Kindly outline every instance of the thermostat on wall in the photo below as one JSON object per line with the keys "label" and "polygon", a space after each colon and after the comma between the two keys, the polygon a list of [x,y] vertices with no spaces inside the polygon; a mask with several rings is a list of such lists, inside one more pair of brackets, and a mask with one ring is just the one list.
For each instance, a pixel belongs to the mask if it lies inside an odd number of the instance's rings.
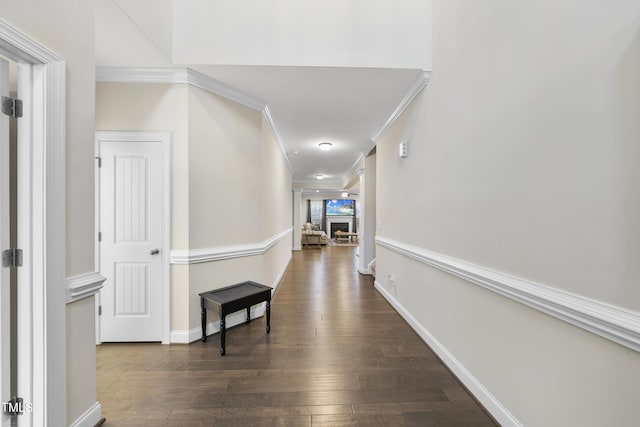
{"label": "thermostat on wall", "polygon": [[402,158],[406,158],[408,153],[408,145],[407,141],[401,141],[399,145],[399,157]]}

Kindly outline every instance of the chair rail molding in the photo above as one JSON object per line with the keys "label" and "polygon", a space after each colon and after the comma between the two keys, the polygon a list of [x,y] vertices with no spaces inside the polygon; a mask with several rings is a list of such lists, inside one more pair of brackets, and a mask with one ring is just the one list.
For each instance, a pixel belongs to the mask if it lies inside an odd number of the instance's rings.
{"label": "chair rail molding", "polygon": [[94,272],[67,278],[65,280],[67,291],[67,298],[66,303],[68,304],[95,294],[101,290],[106,277],[102,276],[99,272]]}
{"label": "chair rail molding", "polygon": [[414,246],[383,237],[377,236],[375,240],[377,245],[430,266],[454,275],[484,288],[557,318],[619,344],[640,353],[640,313],[551,287],[496,271]]}
{"label": "chair rail molding", "polygon": [[171,264],[180,265],[202,263],[251,256],[255,256],[264,254],[275,245],[293,232],[293,228],[289,228],[278,234],[262,242],[238,245],[186,250],[172,250],[170,258]]}
{"label": "chair rail molding", "polygon": [[[172,330],[170,336],[170,343],[188,344],[200,340],[202,336],[202,330],[200,326],[187,330]],[[284,276],[292,258],[291,252],[286,261],[271,285],[273,289],[272,292],[272,300],[277,294],[278,288]],[[228,329],[232,327],[246,322],[245,310],[240,311],[226,316],[226,323]],[[266,303],[261,303],[250,308],[250,314],[252,321],[257,318],[264,316],[266,309]],[[220,331],[219,318],[207,321],[206,330],[207,335],[211,335]]]}

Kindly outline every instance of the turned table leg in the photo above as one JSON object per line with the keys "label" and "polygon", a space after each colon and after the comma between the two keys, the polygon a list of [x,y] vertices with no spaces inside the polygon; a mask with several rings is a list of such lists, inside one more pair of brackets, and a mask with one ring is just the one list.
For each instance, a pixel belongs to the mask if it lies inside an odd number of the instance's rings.
{"label": "turned table leg", "polygon": [[207,316],[205,299],[201,297],[201,318],[202,336],[202,340],[203,344],[207,340],[206,329]]}
{"label": "turned table leg", "polygon": [[270,331],[270,300],[267,300],[266,303],[266,321],[267,319],[266,328],[266,332],[269,333]]}
{"label": "turned table leg", "polygon": [[220,336],[221,344],[220,353],[223,357],[225,354],[225,346],[226,330],[225,317],[221,315],[220,324]]}

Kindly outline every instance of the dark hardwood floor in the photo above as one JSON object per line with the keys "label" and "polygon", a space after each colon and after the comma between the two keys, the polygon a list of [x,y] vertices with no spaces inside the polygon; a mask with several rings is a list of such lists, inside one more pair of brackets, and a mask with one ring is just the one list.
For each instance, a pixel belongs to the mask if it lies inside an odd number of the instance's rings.
{"label": "dark hardwood floor", "polygon": [[199,341],[188,345],[132,344],[104,344],[97,347],[98,397],[107,421],[103,426],[457,426],[492,426],[496,425],[424,343],[373,287],[373,278],[357,274],[355,247],[332,246],[295,252],[291,263],[272,301],[271,334],[265,334],[265,318],[227,330],[227,356],[219,356],[219,335],[211,336],[205,345]]}

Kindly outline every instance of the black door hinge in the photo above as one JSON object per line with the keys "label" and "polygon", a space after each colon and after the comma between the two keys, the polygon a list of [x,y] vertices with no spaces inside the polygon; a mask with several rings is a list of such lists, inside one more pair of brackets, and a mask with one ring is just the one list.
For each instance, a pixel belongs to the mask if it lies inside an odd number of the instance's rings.
{"label": "black door hinge", "polygon": [[1,99],[2,109],[2,113],[9,116],[13,118],[19,118],[23,116],[23,101],[21,100],[3,96]]}
{"label": "black door hinge", "polygon": [[7,249],[2,252],[2,266],[6,268],[21,267],[23,264],[23,251],[20,249],[13,248],[11,249]]}

